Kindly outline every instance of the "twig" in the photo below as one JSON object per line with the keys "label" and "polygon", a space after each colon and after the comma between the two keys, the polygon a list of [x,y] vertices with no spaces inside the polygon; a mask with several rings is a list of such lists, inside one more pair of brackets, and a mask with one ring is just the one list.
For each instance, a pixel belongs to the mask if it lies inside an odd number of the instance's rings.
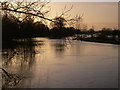
{"label": "twig", "polygon": [[6,75],[10,78],[10,76],[6,70],[2,68],[0,68]]}

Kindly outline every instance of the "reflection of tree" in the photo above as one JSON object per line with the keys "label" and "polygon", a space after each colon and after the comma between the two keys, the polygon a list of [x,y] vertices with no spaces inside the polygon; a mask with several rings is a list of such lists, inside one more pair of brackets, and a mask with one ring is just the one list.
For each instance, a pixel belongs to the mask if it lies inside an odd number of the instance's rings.
{"label": "reflection of tree", "polygon": [[65,42],[65,41],[61,39],[62,40],[57,41],[59,42],[54,43],[54,45],[53,46],[56,52],[57,53],[62,54],[64,51],[66,47]]}
{"label": "reflection of tree", "polygon": [[21,45],[23,46],[20,45],[19,46],[11,50],[12,49],[8,49],[4,50],[2,57],[3,55],[2,59],[3,57],[3,67],[5,67],[20,64],[17,66],[21,66],[19,67],[15,67],[18,68],[24,68],[22,66],[25,64],[27,64],[25,65],[30,67],[32,64],[34,60],[35,56],[35,47],[31,45],[32,46],[28,45],[23,45],[25,46]]}
{"label": "reflection of tree", "polygon": [[10,73],[19,74],[24,74],[30,70],[32,66],[35,61],[35,57],[36,53],[35,46],[33,43],[34,42],[28,42],[26,43],[22,44],[24,45],[19,45],[11,49],[4,49],[2,55],[3,64],[2,64],[4,69]]}

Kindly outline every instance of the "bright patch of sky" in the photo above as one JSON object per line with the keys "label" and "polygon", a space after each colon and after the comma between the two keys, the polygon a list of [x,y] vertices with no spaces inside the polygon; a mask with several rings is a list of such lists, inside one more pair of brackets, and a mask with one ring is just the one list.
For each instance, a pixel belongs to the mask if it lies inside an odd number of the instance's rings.
{"label": "bright patch of sky", "polygon": [[46,1],[59,2],[119,2],[120,0],[1,0],[1,2],[6,1],[29,1],[27,2],[32,1]]}
{"label": "bright patch of sky", "polygon": [[55,17],[60,15],[65,6],[65,4],[67,8],[65,9],[69,9],[73,4],[73,7],[71,11],[67,13],[70,15],[72,16],[70,17],[75,17],[78,13],[78,15],[82,15],[83,13],[83,21],[86,25],[87,23],[88,28],[92,28],[90,27],[94,26],[96,30],[101,29],[105,27],[108,28],[118,28],[118,3],[116,2],[52,2],[50,3],[51,9],[49,16],[51,17]]}
{"label": "bright patch of sky", "polygon": [[119,2],[120,0],[52,0],[50,1],[57,2]]}

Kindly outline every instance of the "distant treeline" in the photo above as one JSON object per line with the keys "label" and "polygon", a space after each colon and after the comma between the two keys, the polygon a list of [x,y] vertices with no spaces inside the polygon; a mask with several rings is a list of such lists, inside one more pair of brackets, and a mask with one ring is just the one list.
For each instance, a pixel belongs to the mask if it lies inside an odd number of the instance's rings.
{"label": "distant treeline", "polygon": [[64,27],[64,25],[58,26],[60,27],[53,26],[53,28],[51,29],[48,28],[48,26],[41,22],[35,22],[31,19],[25,19],[24,21],[20,21],[20,20],[13,16],[7,15],[7,14],[3,16],[2,21],[2,32],[3,40],[15,39],[24,38],[41,37],[58,38],[66,37],[71,36],[77,36],[76,39],[87,38],[88,38],[89,35],[92,39],[93,37],[95,38],[104,39],[108,40],[106,39],[116,40],[118,39],[119,41],[120,34],[120,30],[114,29],[114,30],[107,28],[103,28],[102,30],[96,31],[93,29],[92,28],[88,30],[82,30],[76,29],[72,27]]}
{"label": "distant treeline", "polygon": [[25,38],[40,37],[46,37],[55,38],[59,38],[63,37],[72,36],[81,31],[76,29],[72,27],[71,27],[65,28],[67,27],[63,27],[57,28],[59,27],[54,27],[51,29],[49,29],[47,25],[46,25],[41,22],[35,22],[31,19],[27,19],[23,21],[21,21],[13,16],[10,16],[4,15],[2,19],[2,32],[3,40],[10,39]]}

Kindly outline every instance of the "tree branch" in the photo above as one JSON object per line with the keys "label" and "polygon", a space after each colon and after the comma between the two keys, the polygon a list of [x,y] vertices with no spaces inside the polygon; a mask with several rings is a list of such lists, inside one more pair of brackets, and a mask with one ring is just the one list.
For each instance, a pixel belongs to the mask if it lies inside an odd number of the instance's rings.
{"label": "tree branch", "polygon": [[39,16],[35,14],[27,12],[19,11],[10,9],[4,8],[1,9],[3,10],[10,11],[19,13],[33,15],[31,16],[36,16],[44,19],[50,21],[54,22],[52,19],[46,18],[42,16]]}

